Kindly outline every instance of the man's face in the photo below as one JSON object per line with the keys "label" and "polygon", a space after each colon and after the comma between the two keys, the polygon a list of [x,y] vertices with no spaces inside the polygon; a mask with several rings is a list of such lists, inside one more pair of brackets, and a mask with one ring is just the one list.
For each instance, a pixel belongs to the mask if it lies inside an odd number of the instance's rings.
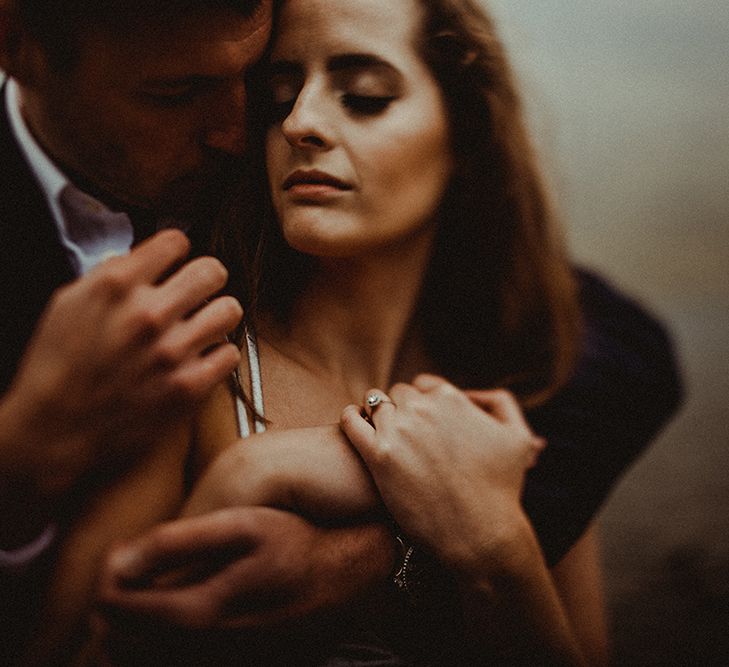
{"label": "man's face", "polygon": [[260,56],[268,40],[271,26],[271,0],[263,0],[259,9],[248,19],[232,10],[210,11],[185,17],[169,25],[146,24],[131,36],[114,36],[100,30],[84,36],[79,61],[70,72],[61,75],[46,68],[37,85],[25,86],[24,114],[41,143],[60,164],[121,201],[172,213],[189,208],[201,192],[219,178],[221,164],[230,156],[240,156],[243,147],[245,102],[244,73]]}

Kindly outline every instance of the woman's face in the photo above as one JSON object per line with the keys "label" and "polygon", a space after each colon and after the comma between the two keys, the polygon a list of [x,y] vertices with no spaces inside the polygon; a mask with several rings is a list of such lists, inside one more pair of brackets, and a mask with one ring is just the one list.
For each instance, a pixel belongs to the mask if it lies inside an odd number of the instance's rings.
{"label": "woman's face", "polygon": [[271,85],[275,116],[267,134],[267,167],[274,206],[288,244],[303,252],[324,257],[348,257],[410,241],[433,228],[435,213],[452,174],[452,159],[447,114],[438,84],[415,50],[421,21],[421,9],[415,0],[289,0],[284,4],[272,53]]}

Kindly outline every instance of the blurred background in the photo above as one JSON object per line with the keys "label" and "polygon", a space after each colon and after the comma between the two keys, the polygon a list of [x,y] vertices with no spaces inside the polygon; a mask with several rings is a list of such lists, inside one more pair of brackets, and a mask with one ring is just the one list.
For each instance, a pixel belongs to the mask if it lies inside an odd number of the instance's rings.
{"label": "blurred background", "polygon": [[619,484],[600,515],[616,665],[729,665],[729,409],[729,107],[729,2],[725,0],[486,0],[509,50],[527,102],[531,126],[567,224],[570,245],[577,260],[595,268],[638,299],[669,326],[680,354],[688,395],[681,412]]}

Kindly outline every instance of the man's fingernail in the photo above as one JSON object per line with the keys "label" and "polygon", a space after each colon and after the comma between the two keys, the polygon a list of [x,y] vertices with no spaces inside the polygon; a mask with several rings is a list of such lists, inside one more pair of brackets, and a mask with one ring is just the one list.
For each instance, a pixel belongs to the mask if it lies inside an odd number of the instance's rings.
{"label": "man's fingernail", "polygon": [[110,566],[116,575],[124,579],[130,580],[138,578],[143,575],[143,564],[142,555],[138,550],[131,548],[118,548],[112,554],[110,558]]}

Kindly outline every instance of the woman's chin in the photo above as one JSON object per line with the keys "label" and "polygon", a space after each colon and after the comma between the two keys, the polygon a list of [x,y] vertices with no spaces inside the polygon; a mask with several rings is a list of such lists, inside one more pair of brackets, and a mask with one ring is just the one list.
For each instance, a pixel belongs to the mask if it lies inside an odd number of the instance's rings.
{"label": "woman's chin", "polygon": [[342,225],[333,226],[329,225],[293,225],[284,227],[284,236],[288,245],[299,252],[316,257],[327,258],[344,258],[357,255],[366,251],[369,244],[367,238],[363,236],[359,237],[347,232]]}

